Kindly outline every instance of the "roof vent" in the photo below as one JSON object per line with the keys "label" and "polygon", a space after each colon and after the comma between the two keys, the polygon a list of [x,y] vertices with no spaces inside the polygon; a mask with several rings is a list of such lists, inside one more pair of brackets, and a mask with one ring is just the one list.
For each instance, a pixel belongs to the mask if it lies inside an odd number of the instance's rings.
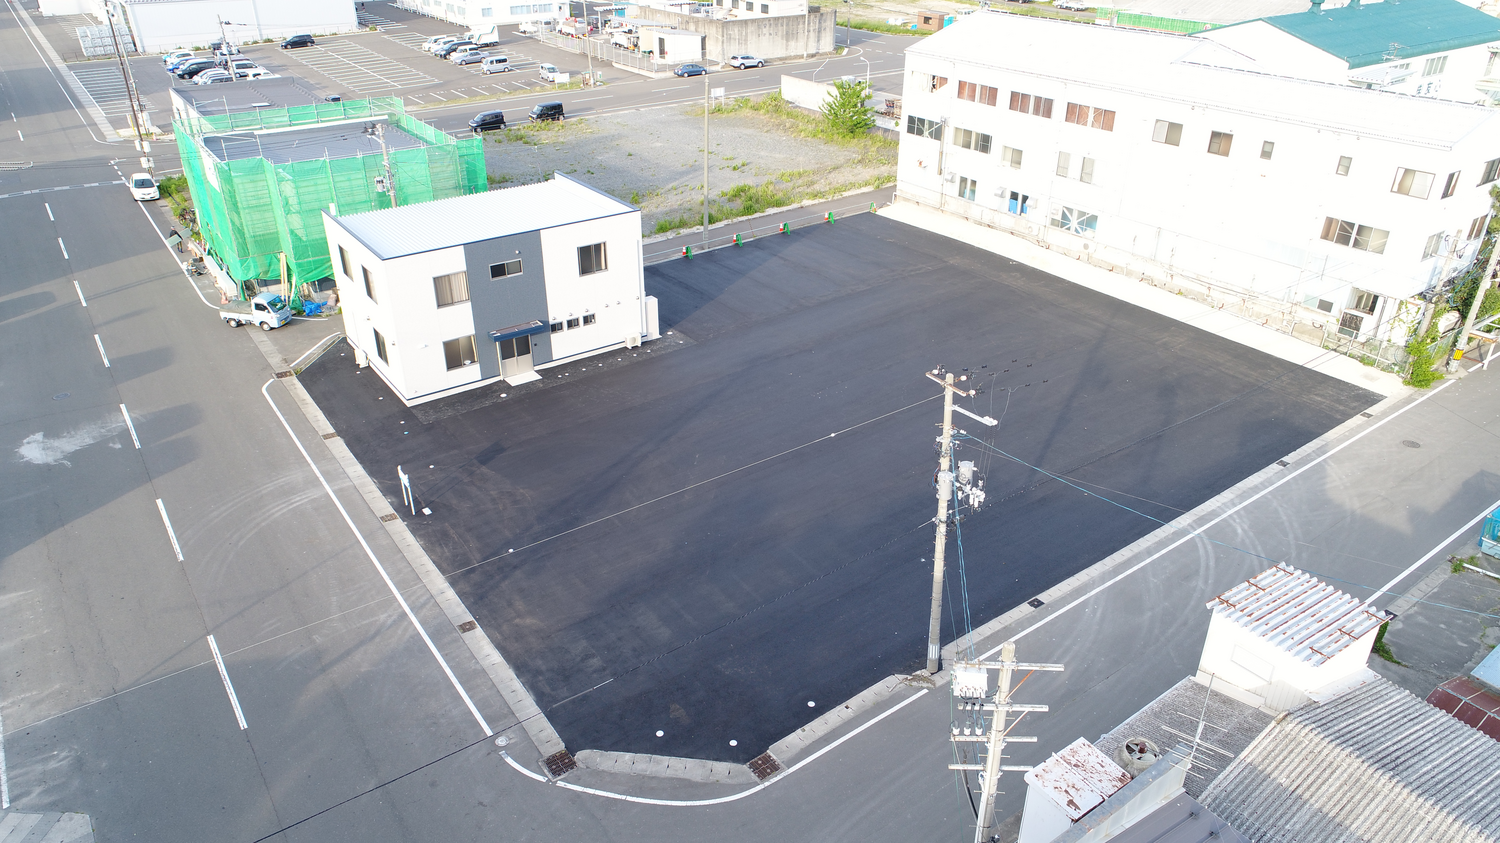
{"label": "roof vent", "polygon": [[1126,740],[1115,753],[1114,760],[1133,778],[1148,769],[1160,759],[1161,755],[1159,748],[1150,740],[1138,737]]}
{"label": "roof vent", "polygon": [[1311,0],[1311,4],[1310,11],[1317,12],[1321,13],[1322,5],[1325,0]]}

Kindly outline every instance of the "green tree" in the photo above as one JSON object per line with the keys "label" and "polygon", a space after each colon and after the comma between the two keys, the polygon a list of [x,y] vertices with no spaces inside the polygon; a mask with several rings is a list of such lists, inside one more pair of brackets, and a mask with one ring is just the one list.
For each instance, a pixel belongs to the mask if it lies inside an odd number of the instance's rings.
{"label": "green tree", "polygon": [[834,83],[834,94],[821,108],[827,129],[833,134],[842,137],[855,137],[865,133],[875,126],[874,111],[867,103],[870,90],[868,83],[860,81],[839,80]]}

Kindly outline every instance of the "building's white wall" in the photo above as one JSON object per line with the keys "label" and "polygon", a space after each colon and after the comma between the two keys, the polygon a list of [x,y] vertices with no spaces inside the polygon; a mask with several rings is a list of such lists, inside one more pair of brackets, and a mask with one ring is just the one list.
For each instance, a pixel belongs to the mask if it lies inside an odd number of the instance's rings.
{"label": "building's white wall", "polygon": [[264,39],[279,39],[298,34],[320,35],[355,31],[357,25],[353,0],[168,0],[164,2],[139,2],[126,4],[131,26],[143,50],[150,52],[164,52],[174,49],[201,48],[220,37],[219,18],[243,25],[226,27],[229,40],[235,44]]}
{"label": "building's white wall", "polygon": [[[551,322],[557,322],[593,313],[597,323],[551,334],[552,353],[556,361],[621,343],[629,336],[640,338],[645,332],[643,266],[641,262],[639,213],[631,213],[548,229],[541,232],[541,243],[546,275],[547,301]],[[578,275],[577,247],[599,242],[607,243],[608,270],[583,276]]]}
{"label": "building's white wall", "polygon": [[483,31],[495,26],[510,27],[526,22],[554,21],[567,17],[567,2],[510,2],[506,0],[410,0],[395,0],[398,7],[451,22],[465,31]]}
{"label": "building's white wall", "polygon": [[[1429,235],[1457,232],[1460,250],[1450,269],[1466,263],[1478,242],[1465,239],[1471,222],[1489,210],[1488,186],[1477,184],[1487,160],[1500,156],[1500,127],[1494,120],[1449,150],[1382,137],[1342,134],[1317,125],[1312,118],[1297,123],[1256,108],[1229,111],[1148,92],[1096,88],[1064,79],[966,66],[963,61],[908,55],[903,104],[906,118],[948,119],[942,142],[902,132],[897,181],[904,196],[1079,252],[1098,254],[1159,278],[1184,276],[1287,303],[1331,301],[1334,325],[1358,288],[1382,296],[1382,307],[1364,320],[1362,334],[1387,336],[1400,301],[1429,287],[1445,266],[1443,257],[1422,258]],[[1390,231],[1383,255],[1319,239],[1326,216]],[[1057,205],[1098,214],[1097,231],[1085,237],[1048,225]],[[1070,124],[1064,118],[1069,101],[1115,111],[1113,132]],[[1391,192],[1398,166],[1435,174],[1427,200]],[[1008,110],[1011,90],[1054,99],[1051,120]],[[959,79],[999,89],[995,107],[956,99]],[[990,154],[953,146],[955,127],[992,135]],[[1396,95],[1348,88],[1346,94],[1374,115]],[[1183,125],[1179,146],[1152,142],[1157,119]],[[1015,190],[1031,196],[1029,214],[1013,217],[998,192]],[[1207,152],[1211,131],[1233,133],[1229,157]],[[958,197],[960,175],[978,183],[973,202]],[[1002,163],[1003,146],[1023,150],[1020,169]],[[1461,171],[1456,194],[1440,199],[1447,173]],[[1072,156],[1068,178],[1055,175],[1059,151]],[[1093,183],[1078,179],[1083,157],[1094,160]],[[1335,174],[1341,155],[1354,159],[1348,176]],[[1275,143],[1271,160],[1260,159],[1263,141]],[[930,91],[931,75],[948,77],[946,86]]]}
{"label": "building's white wall", "polygon": [[1309,693],[1365,669],[1377,630],[1372,630],[1323,663],[1316,664],[1293,655],[1218,613],[1212,616],[1200,659],[1199,673],[1213,675],[1216,689],[1226,682],[1261,699],[1254,703],[1278,710],[1287,710],[1309,700]]}
{"label": "building's white wall", "polygon": [[1018,843],[1048,843],[1070,828],[1071,822],[1065,812],[1040,788],[1028,784],[1019,832]]}
{"label": "building's white wall", "polygon": [[1338,84],[1346,84],[1349,71],[1347,62],[1321,50],[1267,23],[1258,20],[1233,26],[1205,31],[1195,36],[1217,42],[1245,55],[1266,67],[1267,71],[1275,74]]}

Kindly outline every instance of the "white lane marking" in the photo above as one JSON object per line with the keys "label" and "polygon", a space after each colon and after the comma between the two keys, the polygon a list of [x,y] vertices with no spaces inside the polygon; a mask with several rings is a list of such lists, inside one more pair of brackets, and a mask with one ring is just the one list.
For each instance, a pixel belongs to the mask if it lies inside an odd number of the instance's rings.
{"label": "white lane marking", "polygon": [[573,100],[574,103],[588,101],[599,100],[603,99],[612,98],[612,95],[605,95],[603,96],[593,97]]}
{"label": "white lane marking", "polygon": [[63,239],[59,236],[57,239],[61,250],[65,260],[70,260],[69,256],[66,249]]}
{"label": "white lane marking", "polygon": [[49,217],[49,221],[55,221],[55,218],[50,208],[50,203],[44,203],[44,207]]}
{"label": "white lane marking", "polygon": [[268,392],[269,386],[276,381],[273,377],[264,384],[261,391],[273,411],[320,483],[397,602],[438,663],[474,718],[487,736],[492,736],[494,732],[481,714],[462,685],[425,630],[357,527],[296,435]]}
{"label": "white lane marking", "polygon": [[0,718],[0,810],[8,810],[10,806],[10,802],[4,750],[4,741],[3,718]]}
{"label": "white lane marking", "polygon": [[158,498],[156,502],[176,558],[179,562],[185,561],[179,544],[172,527],[162,500]]}
{"label": "white lane marking", "polygon": [[242,731],[247,729],[247,724],[226,667],[214,637],[211,633],[207,638],[215,662],[229,698],[239,726]]}
{"label": "white lane marking", "polygon": [[121,412],[132,439],[135,448],[139,450],[141,445],[126,406],[123,402],[120,406]]}
{"label": "white lane marking", "polygon": [[106,368],[110,368],[110,363],[105,352],[100,336],[97,334],[94,335],[97,347]]}
{"label": "white lane marking", "polygon": [[682,89],[689,87],[688,85],[683,85],[679,86],[674,86],[663,88],[656,89],[656,93],[661,93],[666,91]]}
{"label": "white lane marking", "polygon": [[[923,689],[869,721],[773,778],[744,791],[724,797],[701,800],[666,800],[626,795],[573,784],[563,781],[553,782],[556,786],[593,795],[634,803],[674,807],[695,807],[710,806],[739,800],[758,792],[785,778],[873,726],[928,693],[928,689]],[[533,775],[512,761],[510,765],[526,774]]]}
{"label": "white lane marking", "polygon": [[87,304],[78,281],[74,280],[73,282],[79,298],[80,302],[83,307],[87,307]]}
{"label": "white lane marking", "polygon": [[24,141],[24,136],[20,130],[17,130],[17,132],[18,136],[21,141]]}
{"label": "white lane marking", "polygon": [[543,783],[548,783],[548,779],[537,773],[527,769],[514,760],[508,753],[502,750],[500,754],[505,761],[515,769],[530,778]]}
{"label": "white lane marking", "polygon": [[[1120,581],[1192,539],[1196,538],[1220,522],[1308,470],[1321,463],[1385,424],[1436,395],[1455,382],[1450,380],[1396,411],[1385,417],[1259,492],[1227,510],[1201,527],[1191,531],[1175,542],[1117,575],[1013,636],[1009,640],[1018,640],[1064,614]],[[1001,650],[999,645],[978,657],[980,661],[985,660]]]}
{"label": "white lane marking", "polygon": [[[214,309],[218,308],[208,300],[196,283],[194,283],[185,263],[178,261],[178,265],[191,287],[205,305]],[[164,234],[146,209],[145,203],[135,203],[156,232],[163,245],[169,252],[173,251],[172,246],[168,243]]]}
{"label": "white lane marking", "polygon": [[1500,499],[1483,510],[1471,520],[1461,527],[1406,569],[1380,588],[1370,599],[1385,593],[1389,593],[1392,588],[1442,550],[1467,532],[1496,509],[1500,507]]}
{"label": "white lane marking", "polygon": [[306,352],[290,364],[289,368],[295,370],[299,363],[321,347],[330,340],[342,335],[342,332],[336,332],[324,338],[314,345]]}

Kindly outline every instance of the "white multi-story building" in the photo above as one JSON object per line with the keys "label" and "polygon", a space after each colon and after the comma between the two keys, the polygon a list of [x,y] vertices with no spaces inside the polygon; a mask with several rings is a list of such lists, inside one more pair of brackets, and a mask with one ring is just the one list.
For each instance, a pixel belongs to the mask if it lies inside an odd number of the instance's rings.
{"label": "white multi-story building", "polygon": [[358,29],[354,0],[43,0],[40,7],[45,15],[89,14],[101,21],[106,21],[106,14],[113,11],[122,43],[128,44],[131,35],[142,52],[164,52],[176,49],[199,49],[225,36],[234,45],[269,39],[281,39],[298,34],[322,35],[352,32]]}
{"label": "white multi-story building", "polygon": [[1270,75],[1228,48],[1196,38],[980,11],[907,50],[904,89],[905,122],[897,170],[899,198],[954,213],[1137,277],[1276,303],[1287,312],[1304,305],[1349,336],[1405,339],[1419,308],[1408,300],[1472,260],[1490,209],[1489,189],[1500,177],[1500,112],[1485,107]]}
{"label": "white multi-story building", "polygon": [[522,23],[556,21],[568,17],[568,5],[566,1],[513,3],[502,0],[405,0],[394,0],[394,4],[399,8],[448,21],[466,32],[486,33],[496,27],[512,27]]}
{"label": "white multi-story building", "polygon": [[339,217],[324,213],[324,225],[339,287],[347,340],[404,401],[416,404],[499,379],[516,384],[538,379],[534,370],[656,338],[655,302],[644,294],[639,209],[558,173],[548,182]]}

